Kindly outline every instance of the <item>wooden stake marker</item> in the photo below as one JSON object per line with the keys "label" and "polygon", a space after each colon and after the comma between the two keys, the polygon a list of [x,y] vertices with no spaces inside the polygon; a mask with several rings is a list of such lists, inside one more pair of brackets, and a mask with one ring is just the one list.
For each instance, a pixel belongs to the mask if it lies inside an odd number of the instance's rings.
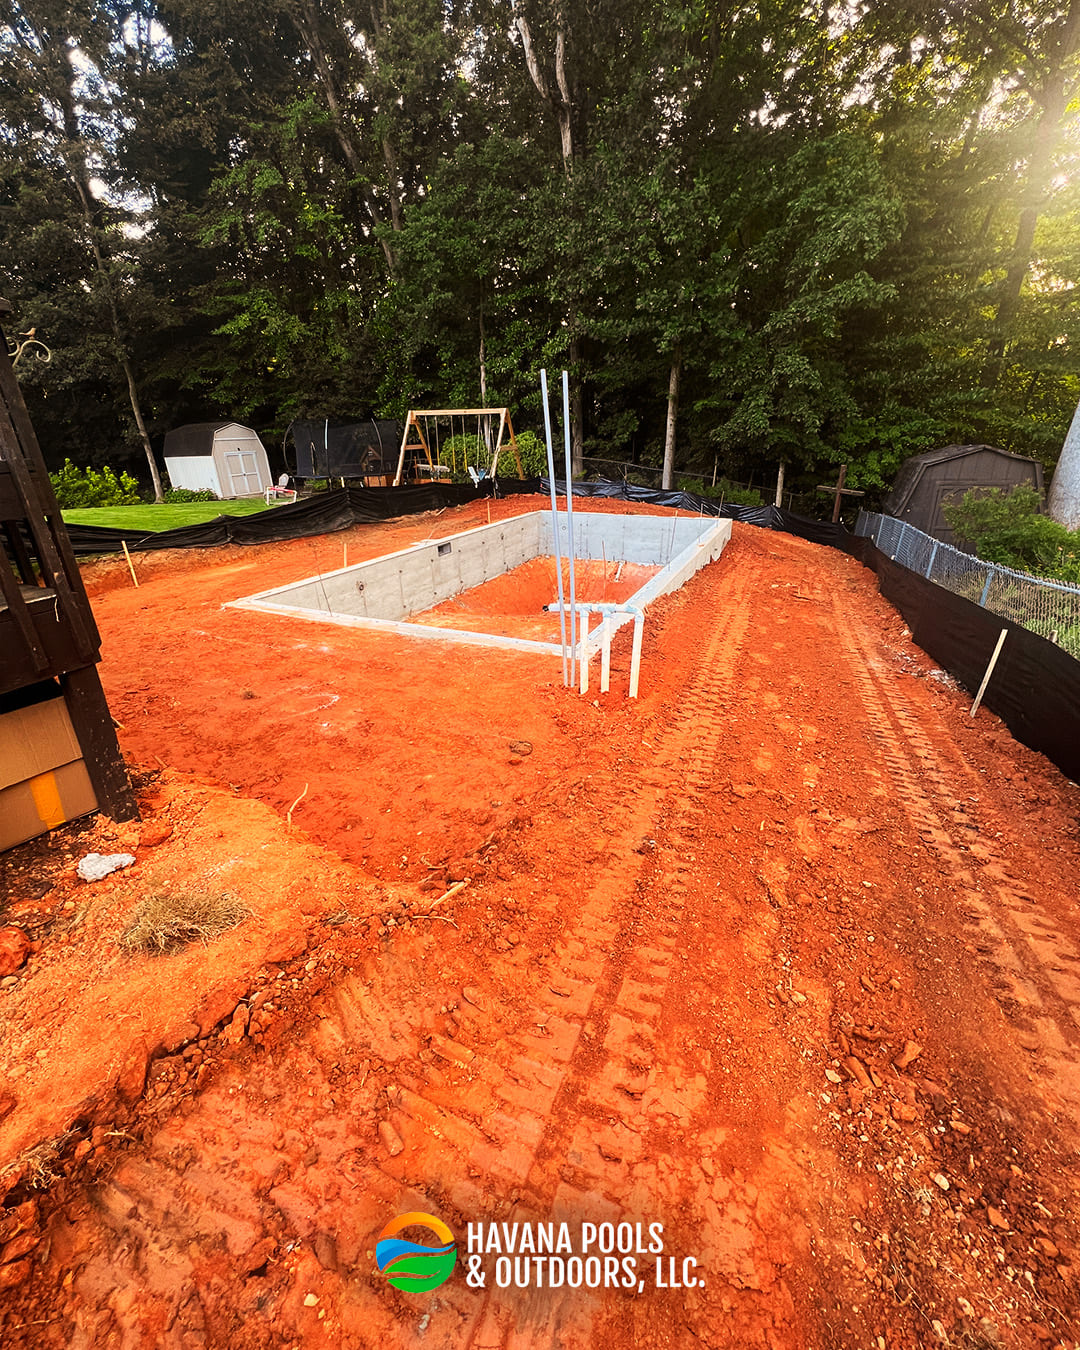
{"label": "wooden stake marker", "polygon": [[970,717],[974,718],[999,658],[1003,645],[1008,633],[1008,628],[1003,628],[1000,632],[996,645],[970,711]]}
{"label": "wooden stake marker", "polygon": [[138,589],[139,584],[126,541],[122,541],[122,547],[134,585]]}

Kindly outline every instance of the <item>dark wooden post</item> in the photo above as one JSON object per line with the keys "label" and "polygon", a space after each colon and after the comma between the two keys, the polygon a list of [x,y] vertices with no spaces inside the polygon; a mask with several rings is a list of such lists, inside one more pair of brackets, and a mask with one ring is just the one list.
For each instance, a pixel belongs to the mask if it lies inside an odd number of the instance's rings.
{"label": "dark wooden post", "polygon": [[842,501],[842,497],[860,497],[866,494],[862,490],[845,489],[845,484],[848,465],[844,464],[840,469],[837,485],[818,485],[817,490],[834,495],[834,505],[831,519],[833,523],[839,523]]}
{"label": "dark wooden post", "polygon": [[138,809],[116,737],[114,726],[96,666],[89,666],[62,674],[60,681],[68,711],[81,749],[100,809],[115,820],[138,819]]}
{"label": "dark wooden post", "polygon": [[[46,681],[58,681],[100,809],[116,820],[137,819],[138,811],[96,667],[100,658],[98,633],[81,575],[7,350],[6,338],[0,329],[0,534],[0,694],[12,693]],[[0,317],[10,312],[8,303],[0,299]]]}

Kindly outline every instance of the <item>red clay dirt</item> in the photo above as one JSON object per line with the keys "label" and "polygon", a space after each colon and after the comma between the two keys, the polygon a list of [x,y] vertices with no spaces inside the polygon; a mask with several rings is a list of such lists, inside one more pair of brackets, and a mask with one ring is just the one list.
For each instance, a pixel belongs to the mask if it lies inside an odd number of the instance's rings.
{"label": "red clay dirt", "polygon": [[[1080,946],[1075,900],[1078,789],[941,677],[853,559],[804,542],[737,525],[724,556],[648,613],[640,700],[625,700],[630,634],[616,638],[611,694],[584,699],[562,687],[559,660],[437,644],[222,608],[225,601],[341,564],[342,538],[137,558],[138,591],[114,559],[86,569],[104,642],[103,678],[141,789],[143,826],[78,825],[3,856],[7,923],[27,929],[38,950],[0,989],[0,1336],[5,1346],[692,1347],[1074,1346],[1078,1339],[1076,1171]],[[465,1246],[470,1222],[662,1223],[665,1257],[697,1259],[697,1287],[518,1290],[468,1284]],[[168,887],[231,890],[252,915],[213,944],[158,958],[124,956],[117,940],[140,897]],[[406,1209],[438,1214],[459,1238],[460,1267],[444,1286],[423,1295],[392,1289],[374,1266],[376,1236]],[[481,505],[348,532],[349,562],[481,523]],[[128,846],[137,864],[91,888],[73,878],[78,856]],[[494,504],[499,515],[537,507],[529,499]]]}
{"label": "red clay dirt", "polygon": [[[558,604],[558,570],[562,571],[564,607],[569,601],[569,564],[564,560],[559,570],[552,557],[538,557],[436,606],[411,616],[409,622],[559,644],[566,612],[544,612],[546,607]],[[586,560],[576,562],[574,582],[575,604],[625,603],[662,569],[658,566]],[[596,631],[600,618],[589,615],[590,631]]]}

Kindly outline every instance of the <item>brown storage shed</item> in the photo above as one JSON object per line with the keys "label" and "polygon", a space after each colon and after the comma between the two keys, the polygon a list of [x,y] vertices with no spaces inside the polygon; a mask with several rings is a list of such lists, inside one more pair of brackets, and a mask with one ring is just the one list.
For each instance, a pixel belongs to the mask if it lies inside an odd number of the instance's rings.
{"label": "brown storage shed", "polygon": [[1043,469],[1040,462],[987,445],[950,445],[911,457],[903,465],[883,509],[885,513],[908,523],[943,542],[954,543],[954,535],[944,516],[943,506],[958,502],[968,490],[998,488],[1007,492],[1021,484],[1028,484],[1043,492]]}

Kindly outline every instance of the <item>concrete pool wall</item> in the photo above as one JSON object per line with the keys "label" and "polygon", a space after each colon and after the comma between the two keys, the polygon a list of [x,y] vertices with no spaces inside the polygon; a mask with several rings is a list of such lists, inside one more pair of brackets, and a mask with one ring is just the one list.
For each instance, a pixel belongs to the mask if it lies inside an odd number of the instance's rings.
{"label": "concrete pool wall", "polygon": [[[551,512],[537,511],[439,539],[423,541],[398,552],[228,602],[234,607],[397,633],[406,636],[562,655],[559,644],[406,622],[407,618],[484,583],[539,556],[554,554]],[[731,521],[690,516],[670,518],[605,513],[574,512],[575,558],[658,565],[663,568],[626,603],[642,608],[682,584],[700,568],[719,558],[731,535]],[[566,558],[568,533],[566,513],[559,513],[560,553]]]}

